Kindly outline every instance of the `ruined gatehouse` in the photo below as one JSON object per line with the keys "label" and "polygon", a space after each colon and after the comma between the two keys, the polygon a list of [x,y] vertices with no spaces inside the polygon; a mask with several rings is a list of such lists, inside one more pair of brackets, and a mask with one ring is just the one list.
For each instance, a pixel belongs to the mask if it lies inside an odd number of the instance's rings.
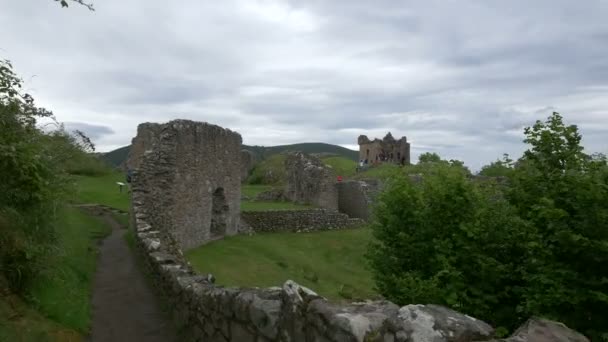
{"label": "ruined gatehouse", "polygon": [[137,135],[133,140],[127,165],[134,173],[134,186],[148,190],[146,196],[153,207],[154,220],[165,227],[164,232],[182,249],[186,250],[228,235],[233,235],[238,232],[240,208],[241,164],[241,137],[238,133],[210,124],[185,120],[175,120],[164,124],[146,123],[139,125]]}

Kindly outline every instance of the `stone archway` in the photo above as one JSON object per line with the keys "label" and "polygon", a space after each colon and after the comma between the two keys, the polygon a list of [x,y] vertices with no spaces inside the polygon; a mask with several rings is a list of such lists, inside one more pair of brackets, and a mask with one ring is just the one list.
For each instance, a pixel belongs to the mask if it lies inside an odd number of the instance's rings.
{"label": "stone archway", "polygon": [[214,191],[212,199],[212,218],[211,216],[210,234],[212,239],[217,238],[225,237],[227,225],[226,222],[229,210],[229,207],[226,200],[223,188],[219,187]]}

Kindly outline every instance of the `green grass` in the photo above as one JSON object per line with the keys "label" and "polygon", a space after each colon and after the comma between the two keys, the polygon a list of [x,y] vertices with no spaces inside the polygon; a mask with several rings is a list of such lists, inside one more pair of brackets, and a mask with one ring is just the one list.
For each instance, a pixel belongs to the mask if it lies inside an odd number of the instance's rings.
{"label": "green grass", "polygon": [[197,271],[215,274],[218,284],[229,286],[257,286],[262,287],[281,286],[288,278],[312,289],[321,295],[335,301],[346,301],[378,297],[373,288],[373,281],[365,262],[364,254],[368,243],[372,237],[368,228],[306,233],[272,233],[249,236],[234,236],[188,251],[185,255]]}
{"label": "green grass", "polygon": [[29,291],[31,299],[40,313],[61,325],[83,333],[88,331],[90,323],[90,303],[92,279],[95,271],[97,255],[96,240],[105,236],[110,232],[110,228],[103,222],[97,218],[84,214],[77,209],[68,207],[64,209],[57,225],[58,243],[57,252],[50,261],[52,268],[38,279]]}
{"label": "green grass", "polygon": [[241,201],[241,211],[258,211],[281,210],[302,210],[315,208],[313,206],[307,205],[298,204],[290,202],[282,202],[260,201]]}
{"label": "green grass", "polygon": [[254,184],[243,184],[241,187],[241,194],[250,198],[254,198],[257,195],[262,192],[268,191],[273,189],[274,187],[270,185]]}
{"label": "green grass", "polygon": [[99,177],[81,176],[73,176],[75,180],[77,189],[75,201],[78,203],[91,203],[102,204],[126,211],[129,210],[130,197],[126,186],[123,187],[122,194],[119,190],[119,186],[115,182],[121,182],[125,183],[125,175],[117,172],[113,172]]}
{"label": "green grass", "polygon": [[0,341],[22,342],[39,342],[51,341],[74,342],[83,340],[83,336],[78,332],[60,325],[45,317],[29,306],[16,296],[0,296]]}
{"label": "green grass", "polygon": [[336,156],[334,157],[326,157],[321,160],[327,165],[331,166],[336,176],[341,176],[347,178],[356,175],[357,162],[350,159],[344,157]]}
{"label": "green grass", "polygon": [[395,164],[385,163],[377,166],[373,166],[362,172],[357,173],[354,177],[356,179],[376,179],[385,180],[392,177],[396,173],[403,168]]}

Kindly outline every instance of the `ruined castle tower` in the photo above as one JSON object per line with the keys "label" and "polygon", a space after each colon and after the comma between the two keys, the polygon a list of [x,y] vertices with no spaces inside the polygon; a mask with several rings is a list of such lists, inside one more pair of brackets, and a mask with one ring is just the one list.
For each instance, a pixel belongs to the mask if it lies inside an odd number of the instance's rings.
{"label": "ruined castle tower", "polygon": [[375,163],[390,162],[405,165],[410,164],[410,146],[405,136],[396,141],[390,132],[381,140],[379,139],[370,140],[365,134],[358,137],[359,151],[359,156],[360,160],[367,161],[369,165]]}
{"label": "ruined castle tower", "polygon": [[237,233],[239,224],[241,172],[241,137],[238,133],[210,124],[185,120],[175,120],[164,124],[146,123],[138,125],[138,134],[133,140],[127,167],[134,171],[133,182],[137,189],[145,189],[145,195],[155,207],[147,213],[150,221],[166,228],[164,232],[184,250],[192,248],[213,240]]}

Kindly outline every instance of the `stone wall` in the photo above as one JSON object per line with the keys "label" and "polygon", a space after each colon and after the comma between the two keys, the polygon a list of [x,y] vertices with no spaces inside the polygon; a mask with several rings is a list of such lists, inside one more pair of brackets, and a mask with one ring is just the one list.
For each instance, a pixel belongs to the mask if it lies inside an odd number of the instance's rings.
{"label": "stone wall", "polygon": [[344,181],[337,184],[339,197],[339,211],[346,214],[351,217],[355,218],[359,218],[367,221],[371,219],[372,209],[372,205],[376,195],[381,191],[381,183],[377,180],[368,180],[364,181],[350,180],[348,181]]}
{"label": "stone wall", "polygon": [[138,174],[136,186],[154,194],[154,198],[148,205],[157,212],[155,224],[162,225],[165,233],[169,234],[175,243],[182,249],[188,249],[227,235],[233,235],[238,232],[240,207],[240,154],[241,138],[239,134],[213,125],[184,120],[177,120],[164,124],[143,124],[138,127],[138,136],[132,141],[135,148],[131,154],[129,163]]}
{"label": "stone wall", "polygon": [[287,155],[285,163],[287,175],[287,183],[285,193],[286,198],[293,202],[303,204],[310,204],[317,207],[338,210],[338,193],[336,185],[336,177],[333,171],[329,167],[325,166],[319,158],[300,152],[294,152]]}
{"label": "stone wall", "polygon": [[353,227],[362,224],[363,220],[350,218],[348,215],[332,210],[322,209],[311,209],[307,210],[282,210],[241,212],[241,220],[247,223],[253,232],[266,232],[289,231],[299,232],[319,230],[329,230]]}

